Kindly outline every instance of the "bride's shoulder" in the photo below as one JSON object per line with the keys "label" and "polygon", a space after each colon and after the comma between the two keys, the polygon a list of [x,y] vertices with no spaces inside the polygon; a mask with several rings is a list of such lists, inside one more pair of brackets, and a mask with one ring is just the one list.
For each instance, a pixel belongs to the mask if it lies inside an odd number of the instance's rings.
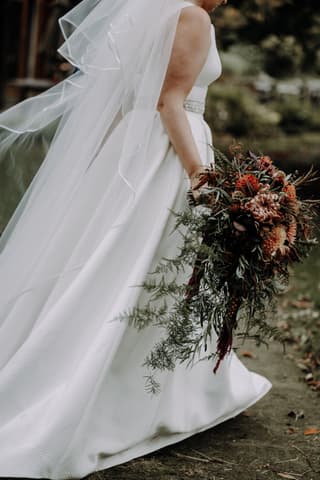
{"label": "bride's shoulder", "polygon": [[202,8],[196,5],[188,4],[181,9],[180,18],[180,23],[183,23],[187,27],[191,29],[201,30],[205,30],[211,29],[212,25],[211,23],[211,19],[208,13]]}

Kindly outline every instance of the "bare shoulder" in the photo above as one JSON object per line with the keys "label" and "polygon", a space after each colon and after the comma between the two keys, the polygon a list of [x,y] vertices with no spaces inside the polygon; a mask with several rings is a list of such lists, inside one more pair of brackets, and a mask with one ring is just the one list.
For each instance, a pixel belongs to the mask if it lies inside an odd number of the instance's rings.
{"label": "bare shoulder", "polygon": [[179,22],[185,26],[186,26],[194,31],[198,31],[200,34],[204,31],[207,32],[211,27],[211,20],[209,14],[202,8],[195,5],[193,6],[184,7],[181,11]]}

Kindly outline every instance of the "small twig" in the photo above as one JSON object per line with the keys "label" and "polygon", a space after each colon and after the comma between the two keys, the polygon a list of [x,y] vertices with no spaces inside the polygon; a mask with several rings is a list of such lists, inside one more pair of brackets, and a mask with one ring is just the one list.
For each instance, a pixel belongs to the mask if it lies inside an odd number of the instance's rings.
{"label": "small twig", "polygon": [[[298,480],[297,477],[302,477],[303,479],[303,474],[299,474],[294,472],[284,472],[288,475],[292,476],[293,479],[294,477]],[[270,466],[269,469],[270,470],[274,473],[277,474],[277,475],[282,473],[275,469]]]}
{"label": "small twig", "polygon": [[294,462],[299,460],[299,456],[293,459],[284,460],[280,461],[275,461],[271,463],[273,464],[280,464],[285,463]]}
{"label": "small twig", "polygon": [[301,474],[304,479],[304,475],[313,471],[312,469],[309,469],[305,471]]}
{"label": "small twig", "polygon": [[231,465],[236,465],[236,463],[224,460],[217,457],[210,457],[194,449],[191,450],[196,453],[206,459],[211,462],[217,463],[221,463]]}
{"label": "small twig", "polygon": [[201,458],[191,456],[182,454],[177,452],[173,452],[175,451],[172,452],[174,456],[190,460],[206,463],[209,463],[209,460]]}
{"label": "small twig", "polygon": [[305,452],[301,449],[298,447],[294,445],[291,445],[291,447],[295,449],[301,453],[304,457],[307,463],[313,472],[318,473],[320,472],[316,470],[315,470],[309,458]]}

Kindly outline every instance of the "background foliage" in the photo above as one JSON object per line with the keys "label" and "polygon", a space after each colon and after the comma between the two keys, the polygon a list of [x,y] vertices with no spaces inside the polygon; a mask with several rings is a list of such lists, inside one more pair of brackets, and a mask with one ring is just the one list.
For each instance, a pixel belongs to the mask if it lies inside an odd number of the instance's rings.
{"label": "background foliage", "polygon": [[[305,71],[320,73],[320,6],[318,0],[308,0],[304,2],[299,2],[292,0],[244,0],[240,2],[236,0],[229,0],[228,5],[215,14],[215,22],[219,35],[219,42],[224,50],[240,42],[260,46],[263,53],[267,72],[277,76]],[[279,68],[281,63],[285,68]]]}
{"label": "background foliage", "polygon": [[221,79],[212,85],[208,96],[207,121],[219,138],[227,134],[237,138],[244,137],[251,142],[257,139],[262,141],[281,136],[295,136],[307,134],[309,145],[312,134],[314,148],[310,157],[319,161],[318,137],[320,130],[320,79],[320,4],[318,0],[309,0],[302,2],[291,0],[229,0],[227,7],[217,9],[213,17],[218,45],[223,65],[223,74]]}

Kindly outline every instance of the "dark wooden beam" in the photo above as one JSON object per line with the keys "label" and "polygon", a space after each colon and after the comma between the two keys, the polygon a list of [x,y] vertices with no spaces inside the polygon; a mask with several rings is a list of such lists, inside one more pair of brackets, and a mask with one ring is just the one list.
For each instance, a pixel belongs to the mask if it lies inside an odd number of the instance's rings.
{"label": "dark wooden beam", "polygon": [[23,78],[26,74],[27,55],[28,49],[28,34],[29,36],[28,27],[29,16],[30,4],[30,0],[22,0],[21,24],[20,35],[20,49],[19,53],[18,74],[18,78]]}
{"label": "dark wooden beam", "polygon": [[7,68],[6,54],[7,50],[7,27],[6,27],[8,19],[8,0],[2,0],[0,4],[0,108],[3,108],[5,105],[5,88],[8,75]]}

